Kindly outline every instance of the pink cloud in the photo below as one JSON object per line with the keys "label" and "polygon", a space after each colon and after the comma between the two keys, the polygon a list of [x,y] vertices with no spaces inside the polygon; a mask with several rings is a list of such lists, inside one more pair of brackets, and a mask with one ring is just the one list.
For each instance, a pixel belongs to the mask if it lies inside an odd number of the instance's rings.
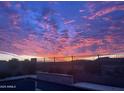
{"label": "pink cloud", "polygon": [[75,22],[75,20],[64,20],[64,24],[70,24]]}
{"label": "pink cloud", "polygon": [[123,10],[124,12],[124,5],[117,5],[119,6],[115,6],[102,9],[99,11],[98,11],[92,15],[87,18],[90,19],[92,20],[96,18],[104,15],[110,13],[114,11],[121,10]]}
{"label": "pink cloud", "polygon": [[80,9],[79,12],[82,13],[86,10]]}

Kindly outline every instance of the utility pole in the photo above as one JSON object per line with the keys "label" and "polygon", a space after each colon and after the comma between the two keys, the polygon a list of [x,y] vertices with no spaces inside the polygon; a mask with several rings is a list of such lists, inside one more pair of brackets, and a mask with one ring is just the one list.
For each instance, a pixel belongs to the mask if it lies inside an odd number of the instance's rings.
{"label": "utility pole", "polygon": [[44,64],[45,62],[45,57],[44,59]]}
{"label": "utility pole", "polygon": [[71,57],[72,59],[72,63],[73,61],[73,56]]}
{"label": "utility pole", "polygon": [[97,54],[99,60],[100,56],[98,53],[98,56]]}
{"label": "utility pole", "polygon": [[54,63],[55,61],[55,56],[54,58]]}
{"label": "utility pole", "polygon": [[101,65],[101,60],[99,60],[100,59],[100,55],[98,53],[97,57],[98,55],[98,61],[99,69],[99,74],[101,74],[102,66],[101,67],[102,63]]}
{"label": "utility pole", "polygon": [[74,72],[73,60],[74,60],[73,56],[71,56],[72,60],[71,61],[71,65],[72,69],[71,67],[72,72],[72,76]]}

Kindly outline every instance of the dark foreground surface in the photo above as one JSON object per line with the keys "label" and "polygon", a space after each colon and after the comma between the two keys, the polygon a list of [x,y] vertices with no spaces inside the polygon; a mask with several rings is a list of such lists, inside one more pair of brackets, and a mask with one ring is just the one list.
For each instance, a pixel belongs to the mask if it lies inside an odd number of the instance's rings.
{"label": "dark foreground surface", "polygon": [[[42,81],[37,79],[27,78],[23,78],[25,79],[12,80],[4,81],[0,81],[0,91],[34,91],[38,89],[38,90],[47,91],[87,91],[88,89],[88,91],[91,89],[80,88],[68,85],[66,85],[55,83],[44,81]],[[36,82],[37,80],[37,84]]]}
{"label": "dark foreground surface", "polygon": [[24,79],[12,80],[3,81],[1,82],[0,80],[0,90],[3,91],[15,91],[18,90],[16,91],[21,90],[23,91],[24,89],[25,91],[28,90],[26,91],[31,90],[31,91],[35,90],[35,84],[34,80],[30,79],[26,79],[28,78]]}

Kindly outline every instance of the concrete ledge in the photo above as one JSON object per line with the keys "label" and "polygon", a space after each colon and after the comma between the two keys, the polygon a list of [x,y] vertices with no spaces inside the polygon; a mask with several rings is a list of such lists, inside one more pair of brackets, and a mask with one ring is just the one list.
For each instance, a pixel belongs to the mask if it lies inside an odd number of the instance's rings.
{"label": "concrete ledge", "polygon": [[43,72],[39,72],[38,71],[37,76],[38,79],[47,81],[52,82],[63,84],[73,84],[73,76],[72,75],[62,74],[53,73]]}
{"label": "concrete ledge", "polygon": [[73,85],[77,87],[91,89],[92,90],[105,91],[124,91],[124,88],[116,87],[109,86],[97,84],[84,82],[79,83],[73,84]]}
{"label": "concrete ledge", "polygon": [[2,79],[0,79],[0,81],[5,81],[12,80],[16,80],[26,78],[36,78],[36,75],[25,75],[21,76],[18,76],[10,77]]}

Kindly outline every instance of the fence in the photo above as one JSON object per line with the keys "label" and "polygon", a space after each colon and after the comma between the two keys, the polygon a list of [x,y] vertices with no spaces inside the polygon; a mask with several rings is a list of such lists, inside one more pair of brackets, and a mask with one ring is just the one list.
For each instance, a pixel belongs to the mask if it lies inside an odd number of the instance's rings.
{"label": "fence", "polygon": [[76,56],[69,56],[65,57],[52,57],[40,58],[39,61],[42,62],[72,62],[76,60],[84,60],[88,59],[92,60],[96,58],[97,57],[90,57]]}
{"label": "fence", "polygon": [[[73,56],[59,57],[49,57],[39,58],[38,60],[41,62],[71,62],[79,60],[96,60],[94,59],[105,57],[103,58],[107,57],[105,58],[109,57],[112,58],[110,57],[115,58],[122,58],[122,55],[117,54],[113,55],[107,54],[103,54],[105,55],[94,55],[96,56],[92,55],[80,56]],[[124,56],[124,55],[123,54],[123,56]]]}

